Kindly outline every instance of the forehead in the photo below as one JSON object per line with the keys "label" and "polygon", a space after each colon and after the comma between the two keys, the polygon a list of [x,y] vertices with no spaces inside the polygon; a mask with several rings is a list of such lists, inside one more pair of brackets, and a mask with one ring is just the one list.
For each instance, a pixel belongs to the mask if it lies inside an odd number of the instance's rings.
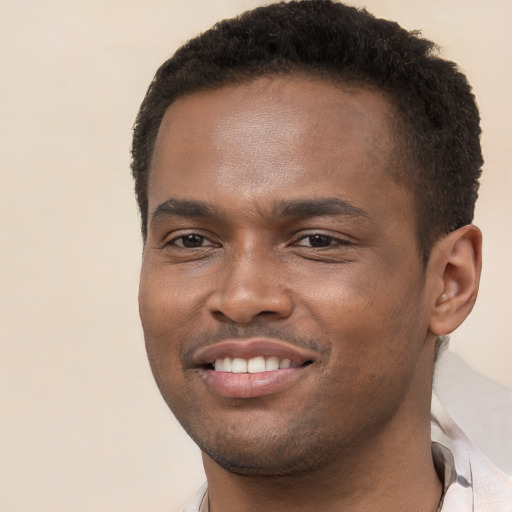
{"label": "forehead", "polygon": [[[391,179],[395,150],[391,129],[394,110],[383,94],[362,88],[336,85],[330,82],[296,77],[263,77],[247,83],[224,86],[216,90],[199,92],[180,98],[171,105],[164,116],[155,145],[148,192],[150,216],[156,204],[176,195],[209,201],[214,193],[217,201],[232,204],[235,200],[247,205],[288,198],[295,199],[302,195],[322,197],[334,194],[358,196],[357,189],[363,192],[371,188],[392,188],[396,194],[405,192]],[[370,201],[379,202],[383,199],[376,195]]]}

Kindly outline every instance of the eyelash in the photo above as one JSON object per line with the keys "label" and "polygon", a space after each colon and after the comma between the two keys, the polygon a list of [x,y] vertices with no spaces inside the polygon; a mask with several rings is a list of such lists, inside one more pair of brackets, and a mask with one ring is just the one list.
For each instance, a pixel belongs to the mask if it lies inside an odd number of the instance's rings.
{"label": "eyelash", "polygon": [[323,237],[324,240],[330,242],[326,245],[316,246],[312,244],[307,246],[308,248],[325,249],[335,246],[341,245],[344,246],[350,245],[350,241],[346,239],[342,238],[338,238],[330,234],[322,232],[315,232],[313,233],[305,234],[295,241],[293,245],[305,247],[299,244],[299,242],[304,240],[311,239],[315,237]]}
{"label": "eyelash", "polygon": [[[326,249],[331,247],[340,245],[345,246],[350,245],[350,241],[343,238],[337,238],[330,234],[322,232],[312,232],[301,236],[289,245],[297,247],[306,247],[314,249]],[[217,245],[211,241],[208,237],[201,233],[193,232],[189,232],[178,236],[168,241],[165,245],[178,247],[181,249],[195,249]],[[201,245],[193,247],[186,247],[184,240],[188,237],[197,237],[201,239]],[[312,241],[312,239],[316,237],[322,239],[327,244],[322,246],[322,243],[316,247]],[[303,245],[299,242],[310,239],[310,245]],[[203,245],[204,241],[209,241],[211,245]],[[180,239],[182,243],[181,245],[177,243]]]}
{"label": "eyelash", "polygon": [[[191,237],[197,237],[201,239],[201,244],[205,241],[209,241],[213,245],[215,244],[208,237],[203,234],[195,232],[191,232],[182,234],[173,238],[164,244],[167,246],[175,246],[181,249],[193,249],[206,247],[204,245],[200,245],[196,247],[186,247],[183,242],[186,238]],[[180,239],[182,241],[182,245],[178,245],[177,243]]]}

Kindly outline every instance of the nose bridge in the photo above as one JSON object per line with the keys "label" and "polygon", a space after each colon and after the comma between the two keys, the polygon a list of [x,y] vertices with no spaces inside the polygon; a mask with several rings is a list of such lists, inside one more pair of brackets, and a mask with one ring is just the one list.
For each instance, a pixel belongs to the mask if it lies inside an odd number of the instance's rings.
{"label": "nose bridge", "polygon": [[224,268],[219,276],[218,286],[215,293],[216,299],[213,304],[213,310],[234,322],[241,323],[251,322],[255,317],[260,316],[283,318],[291,314],[291,300],[284,282],[279,258],[271,249],[248,239],[245,243],[231,249],[226,257]]}

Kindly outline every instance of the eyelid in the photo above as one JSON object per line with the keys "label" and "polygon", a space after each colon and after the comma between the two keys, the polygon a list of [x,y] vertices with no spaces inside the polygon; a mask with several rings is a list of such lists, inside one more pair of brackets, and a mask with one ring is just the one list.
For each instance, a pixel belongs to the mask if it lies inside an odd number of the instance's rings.
{"label": "eyelid", "polygon": [[331,239],[333,243],[322,248],[326,248],[338,245],[349,245],[353,243],[353,241],[350,237],[338,233],[334,235],[332,232],[321,230],[309,230],[306,232],[301,232],[296,235],[291,245],[300,246],[298,243],[299,242],[310,237],[319,235]]}
{"label": "eyelid", "polygon": [[188,236],[196,236],[200,237],[209,242],[209,244],[200,246],[199,248],[206,247],[217,247],[220,245],[213,240],[211,235],[205,233],[200,230],[194,229],[184,229],[173,232],[171,237],[166,237],[163,244],[164,247],[171,246],[178,247],[184,249],[195,249],[193,248],[188,248],[181,245],[176,244],[176,241]]}

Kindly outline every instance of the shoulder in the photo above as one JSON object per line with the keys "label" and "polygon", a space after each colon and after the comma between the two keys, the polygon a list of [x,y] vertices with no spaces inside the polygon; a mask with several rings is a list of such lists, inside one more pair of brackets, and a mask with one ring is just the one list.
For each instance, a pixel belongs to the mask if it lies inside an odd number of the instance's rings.
{"label": "shoulder", "polygon": [[207,491],[208,487],[206,481],[200,488],[196,494],[193,499],[183,511],[184,512],[200,512],[202,503]]}
{"label": "shoulder", "polygon": [[494,465],[475,447],[464,433],[455,423],[443,408],[438,399],[434,395],[432,405],[432,437],[434,454],[436,445],[443,447],[437,450],[439,456],[443,458],[445,477],[445,495],[441,512],[460,512],[468,510],[474,512],[512,512],[512,480]]}

